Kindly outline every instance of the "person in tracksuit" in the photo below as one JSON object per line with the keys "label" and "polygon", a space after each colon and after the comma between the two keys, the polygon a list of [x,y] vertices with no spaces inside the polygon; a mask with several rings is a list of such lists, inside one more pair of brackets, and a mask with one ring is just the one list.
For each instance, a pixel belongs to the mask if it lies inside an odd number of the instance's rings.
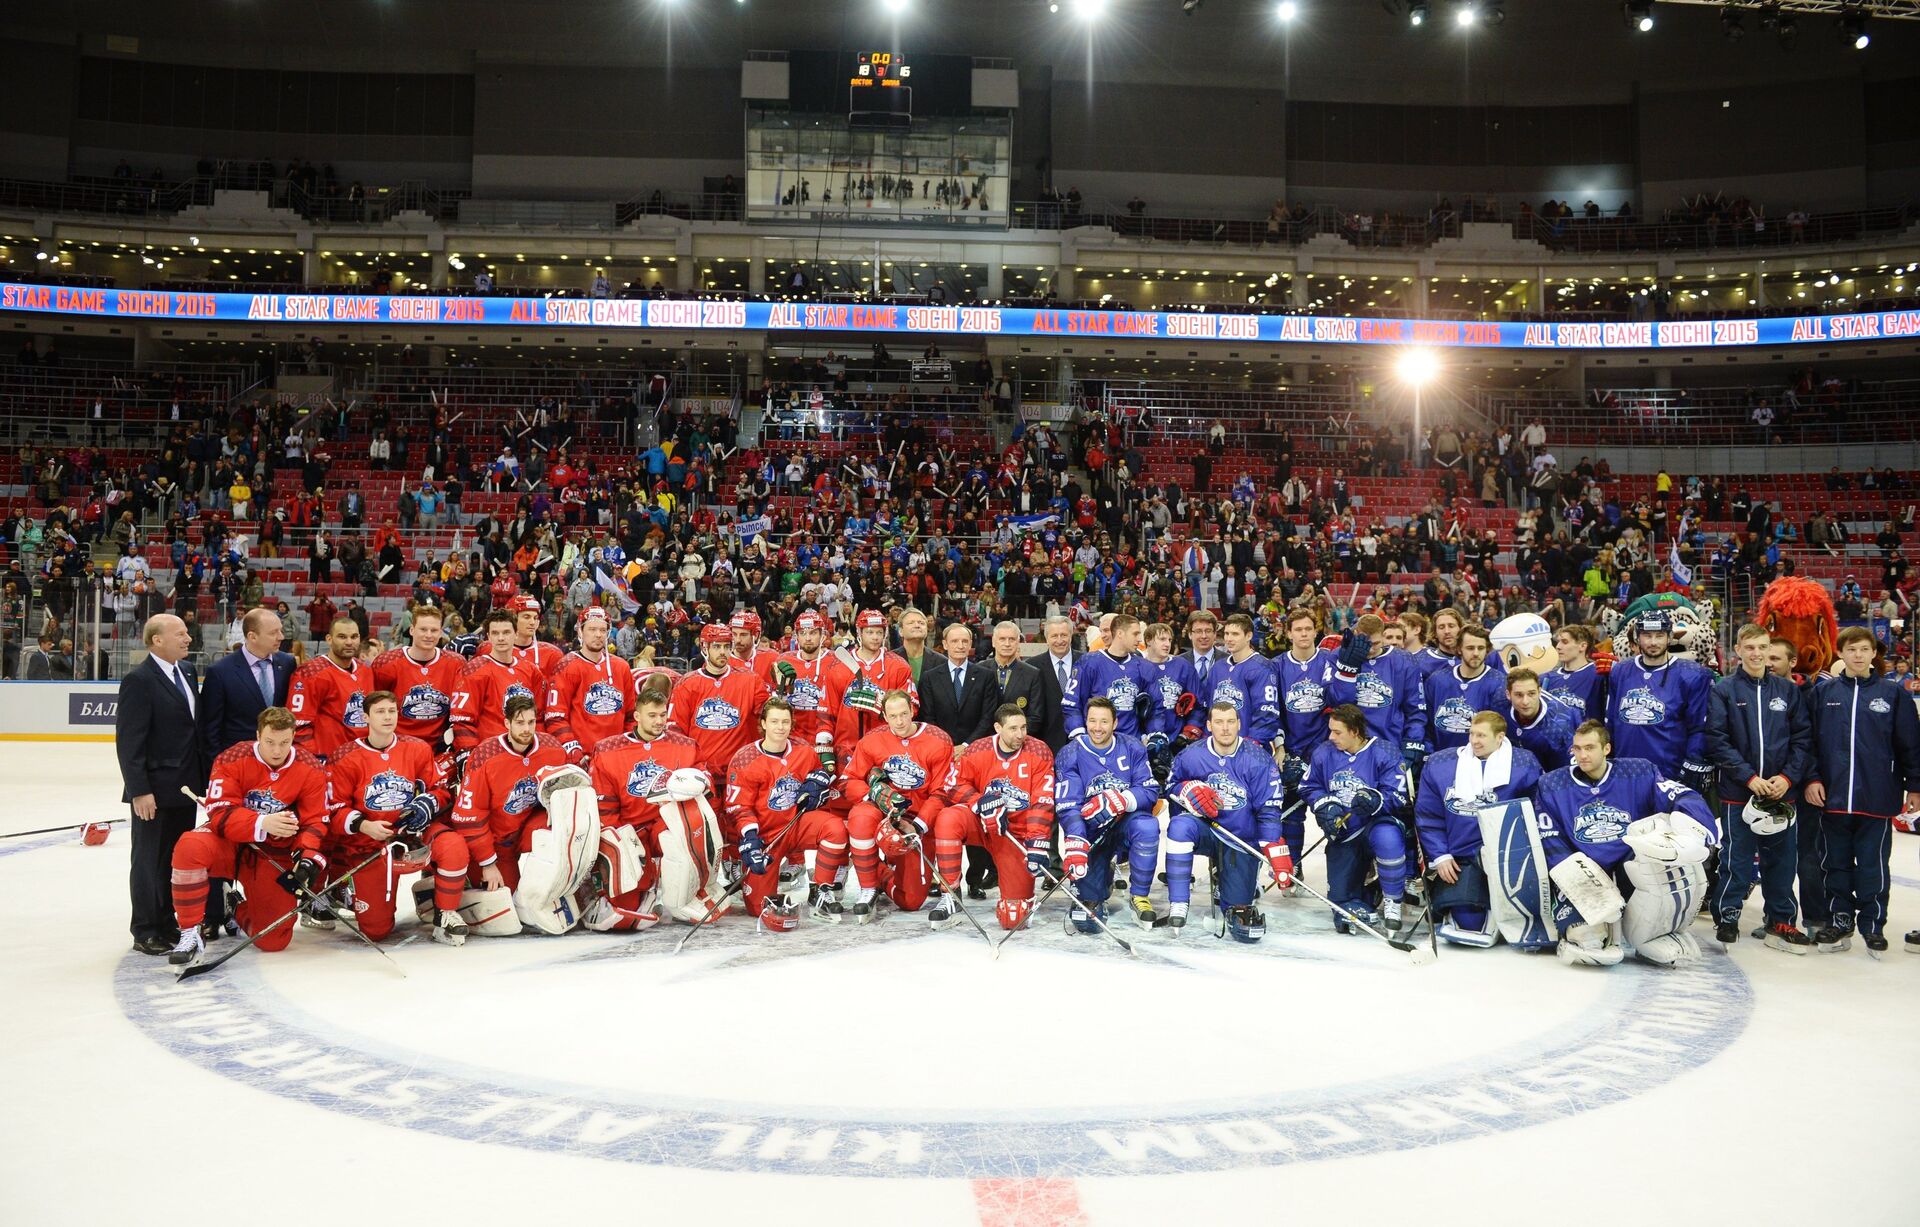
{"label": "person in tracksuit", "polygon": [[1716,770],[1724,842],[1717,885],[1710,900],[1722,944],[1739,940],[1741,910],[1753,884],[1755,856],[1759,859],[1765,917],[1764,940],[1769,947],[1793,953],[1805,953],[1811,948],[1808,937],[1796,924],[1795,873],[1798,862],[1798,832],[1789,828],[1763,833],[1745,820],[1749,800],[1776,802],[1790,810],[1811,766],[1812,736],[1807,707],[1797,686],[1769,672],[1766,659],[1769,630],[1751,623],[1742,627],[1735,643],[1740,667],[1712,684],[1706,735],[1707,753]]}
{"label": "person in tracksuit", "polygon": [[1847,627],[1837,636],[1842,671],[1819,682],[1813,693],[1814,764],[1804,791],[1809,804],[1822,807],[1822,863],[1832,920],[1812,940],[1821,951],[1848,950],[1856,925],[1870,951],[1886,950],[1884,931],[1889,893],[1889,864],[1893,815],[1920,807],[1920,716],[1905,689],[1877,672],[1878,643],[1865,627]]}
{"label": "person in tracksuit", "polygon": [[[1830,921],[1820,860],[1820,809],[1809,804],[1802,791],[1796,807],[1796,828],[1798,847],[1798,892],[1802,927],[1809,935],[1823,929]],[[1812,692],[1823,675],[1804,677],[1794,671],[1799,649],[1790,641],[1777,636],[1767,644],[1768,671],[1796,685],[1812,721]],[[1762,929],[1755,936],[1765,936]]]}

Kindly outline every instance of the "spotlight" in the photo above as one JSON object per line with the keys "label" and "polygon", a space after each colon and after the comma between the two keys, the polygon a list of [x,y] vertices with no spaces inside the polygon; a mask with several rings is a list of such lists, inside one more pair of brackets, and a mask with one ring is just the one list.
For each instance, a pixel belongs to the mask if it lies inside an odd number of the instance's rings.
{"label": "spotlight", "polygon": [[1091,21],[1097,19],[1106,8],[1106,0],[1072,0],[1072,5],[1077,15],[1084,20]]}
{"label": "spotlight", "polygon": [[908,0],[883,0],[883,6],[887,11],[897,14],[902,12],[907,8]]}
{"label": "spotlight", "polygon": [[1395,372],[1400,382],[1418,388],[1429,382],[1440,372],[1440,362],[1434,351],[1424,348],[1413,348],[1402,352],[1394,361]]}
{"label": "spotlight", "polygon": [[1181,0],[1181,6],[1183,13],[1190,15],[1200,7],[1203,0]]}
{"label": "spotlight", "polygon": [[1624,7],[1629,25],[1641,33],[1650,32],[1654,26],[1654,19],[1652,9],[1652,0],[1626,0]]}
{"label": "spotlight", "polygon": [[1290,22],[1298,15],[1298,6],[1295,0],[1280,0],[1276,10],[1277,17],[1283,22]]}
{"label": "spotlight", "polygon": [[1858,11],[1849,11],[1842,16],[1840,26],[1842,37],[1849,41],[1855,50],[1864,50],[1870,45],[1871,37],[1866,28],[1866,16]]}
{"label": "spotlight", "polygon": [[1424,25],[1428,15],[1429,6],[1426,0],[1412,0],[1408,7],[1408,20],[1412,26],[1417,27]]}
{"label": "spotlight", "polygon": [[1477,21],[1478,13],[1472,3],[1463,3],[1455,10],[1455,20],[1457,25],[1464,28],[1471,26]]}
{"label": "spotlight", "polygon": [[1720,18],[1723,35],[1728,41],[1738,41],[1744,37],[1745,33],[1742,14],[1737,8],[1729,6],[1721,10]]}

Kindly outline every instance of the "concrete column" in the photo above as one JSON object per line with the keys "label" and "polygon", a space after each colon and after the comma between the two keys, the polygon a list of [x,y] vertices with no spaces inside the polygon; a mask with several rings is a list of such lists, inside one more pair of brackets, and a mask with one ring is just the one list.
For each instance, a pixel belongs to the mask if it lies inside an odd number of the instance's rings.
{"label": "concrete column", "polygon": [[766,268],[765,257],[759,254],[758,244],[754,244],[754,254],[748,258],[748,268],[747,289],[750,294],[757,296],[764,295],[766,291]]}
{"label": "concrete column", "polygon": [[1767,296],[1764,280],[1764,261],[1756,261],[1752,270],[1752,284],[1749,292],[1748,305],[1753,308],[1764,308],[1768,305]]}
{"label": "concrete column", "polygon": [[1063,264],[1055,266],[1053,284],[1056,297],[1064,301],[1076,298],[1078,294],[1074,266]]}
{"label": "concrete column", "polygon": [[1429,306],[1429,282],[1426,276],[1417,275],[1412,279],[1407,305],[1416,315],[1424,316]]}
{"label": "concrete column", "polygon": [[451,270],[445,251],[435,251],[430,255],[429,287],[436,290],[444,290],[450,287]]}
{"label": "concrete column", "polygon": [[697,260],[692,255],[681,255],[674,264],[676,289],[683,291],[691,291],[696,288],[698,275]]}
{"label": "concrete column", "polygon": [[1290,303],[1295,307],[1303,308],[1307,306],[1311,300],[1311,293],[1309,283],[1309,274],[1302,272],[1296,272],[1292,277],[1289,284]]}
{"label": "concrete column", "polygon": [[999,300],[1005,296],[1004,268],[999,259],[996,257],[991,259],[986,266],[987,277],[986,282],[985,297],[990,300]]}
{"label": "concrete column", "polygon": [[1548,310],[1547,280],[1544,268],[1537,266],[1533,283],[1533,295],[1534,301],[1529,308],[1535,313],[1544,313]]}
{"label": "concrete column", "polygon": [[322,282],[325,278],[325,265],[317,250],[309,249],[302,252],[302,281],[310,285]]}

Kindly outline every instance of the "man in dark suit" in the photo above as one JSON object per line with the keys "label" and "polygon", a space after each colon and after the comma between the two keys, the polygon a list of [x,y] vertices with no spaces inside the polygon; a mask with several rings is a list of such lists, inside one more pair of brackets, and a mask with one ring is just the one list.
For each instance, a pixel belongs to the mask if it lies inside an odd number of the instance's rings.
{"label": "man in dark suit", "polygon": [[241,648],[209,666],[202,689],[197,724],[208,763],[230,745],[255,739],[258,714],[268,706],[286,706],[295,660],[290,654],[279,650],[283,630],[281,617],[270,609],[258,608],[249,611],[242,617],[243,642]]}
{"label": "man in dark suit", "polygon": [[181,792],[182,784],[203,792],[208,780],[208,764],[196,729],[197,683],[187,659],[192,637],[182,618],[160,613],[144,623],[142,638],[150,658],[131,669],[121,681],[116,712],[116,749],[124,785],[123,797],[132,808],[131,925],[135,948],[149,955],[166,955],[177,938],[171,896],[171,862],[176,841],[196,824],[195,806]]}
{"label": "man in dark suit", "polygon": [[1042,699],[1040,672],[1035,666],[1021,659],[1020,652],[1023,636],[1018,623],[1004,620],[992,629],[993,654],[983,665],[993,674],[998,699],[984,714],[982,723],[973,730],[973,739],[978,739],[992,732],[992,712],[999,704],[1013,704],[1022,708],[1027,714],[1029,736],[1035,737],[1050,745],[1050,732],[1061,724],[1062,716],[1057,708],[1049,709]]}
{"label": "man in dark suit", "polygon": [[1048,650],[1029,659],[1029,664],[1039,672],[1040,705],[1050,714],[1044,738],[1051,750],[1057,755],[1064,746],[1067,739],[1062,707],[1064,692],[1073,677],[1075,667],[1084,653],[1072,650],[1073,626],[1069,619],[1057,616],[1047,620],[1043,630]]}
{"label": "man in dark suit", "polygon": [[1188,618],[1186,628],[1192,650],[1185,654],[1192,665],[1199,680],[1204,685],[1214,662],[1227,655],[1217,644],[1219,620],[1211,611],[1202,609],[1193,611]]}
{"label": "man in dark suit", "polygon": [[[972,661],[973,634],[962,622],[949,623],[942,636],[943,655],[925,655],[918,680],[920,718],[950,735],[957,754],[965,744],[975,739],[983,720],[989,728],[998,697],[994,670],[984,662]],[[966,879],[970,898],[983,899],[996,880],[991,859],[982,848],[968,847]]]}

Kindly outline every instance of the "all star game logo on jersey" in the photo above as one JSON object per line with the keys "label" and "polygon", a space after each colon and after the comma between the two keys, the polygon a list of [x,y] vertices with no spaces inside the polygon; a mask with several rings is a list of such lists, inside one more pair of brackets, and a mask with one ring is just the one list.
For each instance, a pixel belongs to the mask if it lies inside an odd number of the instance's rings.
{"label": "all star game logo on jersey", "polygon": [[[116,975],[117,1002],[142,1033],[180,1059],[256,1090],[367,1122],[464,1141],[622,1163],[710,1170],[881,1178],[1088,1178],[1159,1175],[1296,1164],[1446,1145],[1545,1125],[1647,1093],[1712,1060],[1738,1038],[1752,1011],[1751,987],[1731,959],[1711,957],[1672,971],[1626,966],[1609,972],[1598,1001],[1572,1021],[1516,1033],[1508,1044],[1462,1063],[1339,1084],[1115,1107],[915,1111],[898,1104],[846,1103],[816,1110],[555,1081],[507,1069],[490,1069],[394,1043],[395,1031],[321,1021],[275,989],[258,962],[238,960],[220,974],[177,985],[131,954]],[[729,993],[758,967],[847,949],[844,929],[804,925],[792,934],[761,938],[745,928],[721,933],[674,978],[682,984],[718,976]],[[1296,971],[1333,965],[1399,978],[1408,969],[1329,949],[1326,933],[1288,934],[1284,921],[1261,947],[1234,947],[1235,960],[1273,957]],[[506,974],[531,977],[576,972],[584,964],[672,958],[657,935],[580,941],[588,949],[533,961]],[[1019,937],[1032,948],[1071,952],[1105,966],[1140,966],[1114,949],[1046,923]],[[1179,974],[1213,978],[1223,964],[1205,943],[1143,947],[1146,962]],[[870,930],[869,946],[958,940],[897,917]],[[1306,915],[1283,910],[1276,916],[1308,923]]]}

